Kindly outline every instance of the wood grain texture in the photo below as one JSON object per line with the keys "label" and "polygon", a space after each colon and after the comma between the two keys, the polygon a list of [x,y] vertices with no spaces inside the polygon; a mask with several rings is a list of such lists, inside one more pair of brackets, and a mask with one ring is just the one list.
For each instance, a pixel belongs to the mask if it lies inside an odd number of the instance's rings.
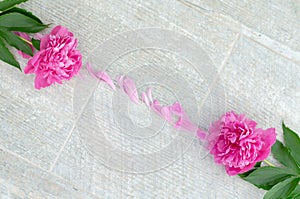
{"label": "wood grain texture", "polygon": [[0,149],[0,194],[1,198],[36,198],[34,199],[43,198],[74,198],[78,199],[80,198],[95,199],[98,198],[94,196],[81,190],[77,187],[57,176],[55,176],[45,171],[40,169],[17,157],[12,154]]}

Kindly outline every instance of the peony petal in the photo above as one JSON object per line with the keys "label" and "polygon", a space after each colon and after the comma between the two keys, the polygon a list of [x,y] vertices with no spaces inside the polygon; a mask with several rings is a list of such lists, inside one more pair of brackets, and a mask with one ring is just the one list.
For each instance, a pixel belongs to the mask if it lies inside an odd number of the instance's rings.
{"label": "peony petal", "polygon": [[261,161],[267,158],[269,155],[271,151],[271,147],[276,141],[276,132],[275,128],[270,128],[265,130],[261,129],[257,129],[258,133],[259,132],[261,139],[262,140],[264,144],[262,149],[261,150],[258,155],[257,161]]}
{"label": "peony petal", "polygon": [[257,123],[256,122],[252,120],[248,120],[247,123],[248,127],[255,129],[257,125]]}
{"label": "peony petal", "polygon": [[[160,116],[166,120],[176,128],[182,130],[184,130],[190,132],[197,132],[201,138],[205,137],[206,133],[203,131],[196,125],[191,121],[185,112],[182,108],[180,103],[176,101],[173,105],[167,106],[161,106],[157,100],[154,100],[154,101],[150,106],[152,110],[153,110]],[[178,118],[176,122],[173,121],[173,116],[177,116]],[[145,94],[143,93],[141,98],[145,97]]]}
{"label": "peony petal", "polygon": [[141,95],[143,103],[144,102],[149,108],[150,106],[150,102],[148,98],[148,97],[144,91]]}
{"label": "peony petal", "polygon": [[97,78],[97,76],[95,74],[94,69],[93,71],[92,67],[90,63],[87,63],[86,67],[88,72],[91,73],[89,74],[95,78]]}
{"label": "peony petal", "polygon": [[198,126],[192,123],[189,119],[190,118],[183,118],[181,123],[180,125],[181,129],[191,132],[197,132],[198,130]]}
{"label": "peony petal", "polygon": [[124,76],[120,75],[122,76],[117,76],[116,79],[119,86],[122,90],[123,91],[124,91],[123,88],[123,80]]}
{"label": "peony petal", "polygon": [[34,55],[35,56],[30,59],[29,60],[26,67],[25,66],[24,73],[27,74],[35,73],[36,69],[36,68],[34,67],[39,65],[38,61],[40,57],[40,56],[43,52],[44,51],[40,51]]}
{"label": "peony petal", "polygon": [[150,107],[154,112],[161,116],[161,112],[160,111],[162,107],[159,102],[158,100],[154,100]]}
{"label": "peony petal", "polygon": [[257,129],[257,131],[259,131],[260,136],[262,140],[265,144],[265,148],[270,148],[276,141],[276,129],[274,128],[270,128],[265,130],[261,129]]}
{"label": "peony petal", "polygon": [[44,77],[41,75],[37,75],[35,79],[34,85],[35,83],[35,88],[39,90],[40,88],[44,88],[52,84],[53,83],[48,83],[46,78],[42,78]]}
{"label": "peony petal", "polygon": [[50,34],[52,35],[63,36],[68,36],[73,37],[73,33],[69,32],[68,29],[62,26],[58,25],[59,26],[54,27],[51,32]]}
{"label": "peony petal", "polygon": [[225,168],[228,175],[231,176],[239,174],[246,172],[250,170],[255,166],[256,162],[254,162],[246,166],[241,169],[242,168],[238,168],[226,166]]}
{"label": "peony petal", "polygon": [[197,137],[201,139],[201,140],[205,140],[207,135],[207,133],[201,129],[199,128],[198,127],[197,133]]}
{"label": "peony petal", "polygon": [[171,108],[172,113],[176,114],[178,116],[183,116],[183,110],[180,103],[179,102],[175,102],[170,108]]}
{"label": "peony petal", "polygon": [[191,121],[179,102],[175,102],[170,108],[170,109],[172,113],[173,114],[179,117],[176,123],[175,122],[175,127],[184,130],[191,132],[197,132],[198,130],[198,126],[196,125]]}
{"label": "peony petal", "polygon": [[148,88],[147,93],[148,98],[151,103],[153,102],[152,93],[152,88]]}
{"label": "peony petal", "polygon": [[112,80],[108,74],[106,72],[102,71],[97,72],[97,73],[93,71],[93,70],[90,63],[89,64],[88,62],[86,67],[91,76],[93,76],[95,78],[100,79],[100,80],[105,82],[106,83],[114,90],[115,90],[115,86]]}
{"label": "peony petal", "polygon": [[123,87],[123,91],[130,97],[131,101],[136,102],[134,103],[139,104],[139,96],[137,90],[137,89],[134,82],[133,81],[133,80],[126,76],[125,76],[122,78],[123,82],[122,80],[123,84],[122,82]]}
{"label": "peony petal", "polygon": [[48,45],[50,40],[49,35],[50,34],[43,36],[40,40],[40,50],[46,49]]}
{"label": "peony petal", "polygon": [[169,122],[172,122],[172,117],[169,107],[162,107],[160,111],[161,116],[166,120]]}
{"label": "peony petal", "polygon": [[105,72],[103,71],[99,71],[101,72],[96,73],[96,77],[97,77],[106,83],[114,90],[116,89],[114,84],[112,80],[109,75]]}
{"label": "peony petal", "polygon": [[185,129],[183,128],[182,128],[182,124],[183,120],[182,117],[179,117],[175,124],[174,123],[174,127],[178,129],[180,128]]}
{"label": "peony petal", "polygon": [[30,74],[34,73],[34,67],[31,63],[31,60],[30,60],[27,65],[24,69],[24,73],[26,74]]}
{"label": "peony petal", "polygon": [[19,55],[21,55],[24,59],[28,59],[32,57],[31,56],[23,52],[18,50],[19,51],[17,51]]}
{"label": "peony petal", "polygon": [[43,35],[40,33],[35,33],[33,37],[35,38],[33,39],[40,40],[43,38]]}
{"label": "peony petal", "polygon": [[256,160],[256,162],[262,161],[266,159],[269,155],[271,151],[271,148],[268,148],[260,151]]}

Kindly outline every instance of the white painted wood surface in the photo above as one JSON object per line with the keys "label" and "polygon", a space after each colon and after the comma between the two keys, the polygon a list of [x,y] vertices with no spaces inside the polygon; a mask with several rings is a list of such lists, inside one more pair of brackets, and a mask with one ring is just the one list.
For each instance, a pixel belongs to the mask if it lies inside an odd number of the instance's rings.
{"label": "white painted wood surface", "polygon": [[[72,0],[65,1],[55,0],[32,0],[22,5],[38,16],[46,23],[60,24],[69,28],[79,39],[80,49],[84,56],[84,62],[89,61],[89,56],[100,43],[125,31],[148,27],[159,27],[181,33],[191,38],[204,49],[217,69],[224,88],[226,110],[235,110],[240,113],[245,113],[258,122],[262,128],[273,127],[278,128],[278,139],[282,138],[280,124],[283,119],[292,129],[300,131],[300,6],[299,0],[200,0],[170,0],[166,1],[152,0],[148,1],[134,0],[125,1],[119,0]],[[56,85],[40,91],[34,90],[33,83],[34,77],[22,74],[17,70],[1,62],[0,77],[0,198],[212,198],[245,199],[262,198],[264,191],[260,190],[236,177],[228,177],[222,167],[214,165],[212,157],[199,158],[199,149],[193,144],[186,153],[171,165],[155,172],[143,174],[131,174],[119,172],[103,165],[92,154],[87,151],[77,127],[73,104],[73,93],[80,79],[76,78],[62,85]],[[82,93],[80,97],[85,98],[87,93]],[[23,67],[26,61],[21,60]],[[128,65],[131,59],[127,59]]]}

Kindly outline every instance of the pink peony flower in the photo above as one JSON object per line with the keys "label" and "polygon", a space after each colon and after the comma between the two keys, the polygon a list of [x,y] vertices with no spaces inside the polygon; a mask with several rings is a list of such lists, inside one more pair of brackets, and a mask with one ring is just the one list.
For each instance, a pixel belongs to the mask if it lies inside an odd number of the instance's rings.
{"label": "pink peony flower", "polygon": [[67,28],[61,26],[57,26],[49,33],[51,34],[46,35],[41,38],[40,51],[35,54],[28,62],[27,66],[24,70],[25,74],[29,74],[32,73],[36,74],[35,83],[35,88],[38,89],[46,87],[56,83],[62,84],[62,80],[69,80],[78,73],[82,65],[82,55],[77,49],[78,40],[73,37],[73,33],[69,32]]}
{"label": "pink peony flower", "polygon": [[212,124],[209,130],[209,135],[207,136],[208,148],[210,149],[210,153],[215,156],[214,157],[216,163],[224,165],[228,175],[234,175],[248,171],[253,168],[256,163],[265,159],[266,159],[270,152],[271,146],[275,143],[276,139],[276,134],[274,128],[270,128],[266,130],[261,129],[256,127],[257,123],[256,122],[245,117],[245,115],[238,115],[232,111],[223,115],[221,119]]}
{"label": "pink peony flower", "polygon": [[[21,32],[15,32],[16,35],[30,42],[31,40],[29,36],[28,35],[28,34]],[[31,56],[23,52],[18,50],[19,51],[17,51],[19,55],[20,55],[24,58],[27,59],[31,58]],[[34,52],[34,48],[32,44],[27,43],[30,48],[31,48],[32,52]]]}

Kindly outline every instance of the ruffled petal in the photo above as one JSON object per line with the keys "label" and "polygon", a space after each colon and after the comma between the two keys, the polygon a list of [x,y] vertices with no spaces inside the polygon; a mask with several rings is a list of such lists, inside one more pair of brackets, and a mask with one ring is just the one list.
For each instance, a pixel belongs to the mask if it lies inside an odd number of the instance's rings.
{"label": "ruffled petal", "polygon": [[40,88],[44,88],[52,84],[48,82],[46,78],[42,78],[44,77],[41,75],[37,75],[35,79],[35,83],[34,81],[35,88],[39,90]]}
{"label": "ruffled petal", "polygon": [[34,73],[34,68],[32,64],[28,63],[26,67],[24,69],[24,73],[26,74],[30,74]]}
{"label": "ruffled petal", "polygon": [[225,168],[228,175],[231,176],[246,172],[252,169],[256,163],[257,162],[254,162],[242,168],[237,168],[226,166],[226,168]]}
{"label": "ruffled petal", "polygon": [[40,50],[42,50],[46,49],[48,45],[50,40],[49,35],[50,34],[43,36],[40,41]]}
{"label": "ruffled petal", "polygon": [[265,146],[263,147],[268,148],[270,148],[276,141],[276,129],[274,128],[270,128],[265,130],[261,129],[257,129],[257,130],[260,135],[261,139],[264,142]]}
{"label": "ruffled petal", "polygon": [[67,28],[59,25],[55,27],[54,27],[51,32],[50,34],[60,36],[68,36],[73,37],[73,33],[69,32]]}

